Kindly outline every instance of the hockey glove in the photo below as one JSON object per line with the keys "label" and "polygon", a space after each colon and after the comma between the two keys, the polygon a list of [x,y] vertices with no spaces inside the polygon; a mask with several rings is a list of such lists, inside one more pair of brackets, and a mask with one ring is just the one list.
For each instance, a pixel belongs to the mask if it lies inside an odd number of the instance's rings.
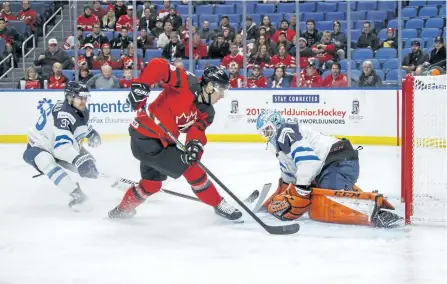
{"label": "hockey glove", "polygon": [[183,154],[181,158],[183,162],[190,165],[200,159],[201,156],[204,150],[202,143],[199,141],[194,139],[187,142],[185,146],[185,154]]}
{"label": "hockey glove", "polygon": [[132,110],[139,110],[146,102],[148,95],[149,97],[150,91],[150,87],[147,85],[143,83],[135,83],[135,82],[131,84],[131,90],[128,96],[127,101],[131,106]]}
{"label": "hockey glove", "polygon": [[101,138],[97,131],[93,129],[91,131],[86,137],[88,140],[88,146],[92,147],[93,148],[97,147],[102,144]]}
{"label": "hockey glove", "polygon": [[298,219],[305,213],[309,210],[311,203],[311,190],[304,187],[296,186],[290,184],[286,191],[274,197],[272,201],[268,206],[268,212],[279,219],[285,221]]}
{"label": "hockey glove", "polygon": [[89,154],[80,154],[74,159],[73,163],[76,168],[77,168],[78,172],[79,175],[84,178],[91,178],[95,179],[98,177],[99,173],[94,162],[94,161],[93,157]]}

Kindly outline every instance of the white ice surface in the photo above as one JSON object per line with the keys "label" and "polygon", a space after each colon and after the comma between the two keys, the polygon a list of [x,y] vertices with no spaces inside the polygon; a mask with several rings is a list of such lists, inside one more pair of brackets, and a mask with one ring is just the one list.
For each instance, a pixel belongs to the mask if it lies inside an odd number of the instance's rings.
{"label": "white ice surface", "polygon": [[[61,192],[45,177],[31,179],[36,172],[21,159],[25,145],[0,145],[0,283],[84,284],[89,283],[140,283],[247,284],[282,283],[286,284],[317,283],[372,283],[376,284],[395,283],[447,283],[446,228],[415,226],[392,230],[318,223],[302,219],[300,233],[288,236],[270,236],[247,216],[244,224],[230,224],[219,219],[210,208],[195,202],[160,193],[152,197],[138,209],[138,215],[133,220],[113,221],[107,219],[107,212],[119,203],[124,193],[109,187],[107,180],[80,180],[82,188],[91,198],[95,210],[84,213],[74,213],[67,207],[68,197]],[[261,144],[222,144],[215,143],[207,146],[203,162],[231,189],[241,198],[270,181],[276,186],[279,170],[274,156]],[[386,194],[402,214],[402,206],[398,200],[400,193],[400,168],[399,149],[394,147],[367,147],[361,153],[361,175],[358,185],[367,191],[376,189]],[[100,148],[90,150],[97,159],[100,170],[112,172],[131,179],[139,179],[139,165],[130,152],[128,141],[107,142]],[[180,180],[165,182],[165,188],[191,194],[186,181]],[[275,218],[262,215],[270,224],[279,223]]]}

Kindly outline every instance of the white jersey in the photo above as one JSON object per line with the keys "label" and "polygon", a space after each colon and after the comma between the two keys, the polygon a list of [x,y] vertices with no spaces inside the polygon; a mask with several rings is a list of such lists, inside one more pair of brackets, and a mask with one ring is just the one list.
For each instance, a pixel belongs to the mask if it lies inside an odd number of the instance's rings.
{"label": "white jersey", "polygon": [[332,145],[338,141],[336,138],[324,135],[305,126],[300,126],[296,123],[285,123],[278,131],[277,135],[270,143],[275,147],[280,165],[281,172],[281,176],[284,182],[304,186],[308,186],[321,171]]}
{"label": "white jersey", "polygon": [[28,130],[28,143],[33,147],[38,147],[52,154],[57,159],[72,163],[75,157],[79,155],[81,147],[80,142],[91,132],[92,127],[88,125],[89,114],[88,110],[81,112],[77,111],[66,101],[59,101],[54,106],[50,105],[45,109],[40,109],[41,114],[35,126]]}

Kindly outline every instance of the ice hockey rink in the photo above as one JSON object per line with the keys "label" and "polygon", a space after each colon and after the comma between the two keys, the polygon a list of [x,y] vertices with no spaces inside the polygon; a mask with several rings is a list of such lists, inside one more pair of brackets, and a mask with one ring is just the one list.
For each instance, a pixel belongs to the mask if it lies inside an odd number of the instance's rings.
{"label": "ice hockey rink", "polygon": [[[296,235],[280,236],[269,235],[245,214],[245,224],[235,224],[222,220],[208,207],[199,203],[160,193],[151,197],[140,207],[134,219],[115,221],[107,219],[107,212],[120,202],[123,192],[109,186],[110,180],[80,180],[82,188],[89,196],[94,209],[90,212],[78,213],[72,212],[67,205],[69,198],[56,188],[46,177],[32,178],[36,172],[21,159],[25,145],[0,145],[0,283],[58,283],[84,284],[89,283],[190,283],[197,284],[332,283],[378,283],[382,284],[419,283],[447,283],[447,240],[445,227],[413,226],[390,230],[365,227],[317,223],[304,217],[300,222],[302,228]],[[270,181],[275,188],[279,174],[278,164],[273,154],[265,150],[265,144],[238,144],[210,143],[206,148],[203,161],[240,199]],[[396,147],[365,146],[360,153],[361,174],[358,185],[366,191],[377,190],[384,193],[402,215],[404,210],[400,202],[400,149]],[[102,147],[90,150],[97,159],[99,170],[138,181],[139,165],[130,152],[128,141],[103,142]],[[188,194],[192,194],[184,179],[166,181],[164,188]],[[271,225],[281,223],[275,218],[260,214],[261,218]]]}

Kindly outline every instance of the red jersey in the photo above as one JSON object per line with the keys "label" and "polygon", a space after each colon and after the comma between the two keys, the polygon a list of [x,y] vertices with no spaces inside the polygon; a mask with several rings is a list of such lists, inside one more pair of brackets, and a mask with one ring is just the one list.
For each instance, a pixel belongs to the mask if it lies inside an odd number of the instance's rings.
{"label": "red jersey", "polygon": [[96,10],[95,8],[92,8],[92,14],[96,15],[99,19],[102,19],[105,14],[106,16],[107,12],[107,11],[101,7],[100,8]]}
{"label": "red jersey", "polygon": [[99,20],[97,16],[93,14],[89,17],[88,18],[83,14],[77,18],[77,25],[82,27],[84,31],[93,31],[93,24],[97,23],[98,24],[99,24]]}
{"label": "red jersey", "polygon": [[69,82],[68,78],[63,75],[62,75],[58,78],[57,78],[52,74],[48,79],[48,88],[51,89],[64,89],[66,84]]}
{"label": "red jersey", "polygon": [[120,60],[116,61],[112,56],[107,56],[109,57],[100,57],[95,60],[93,60],[93,68],[91,69],[100,69],[102,65],[107,65],[111,66],[113,70],[120,69],[122,68],[122,61]]}
{"label": "red jersey", "polygon": [[[197,102],[195,93],[189,86],[197,86],[198,82],[195,76],[186,72],[181,68],[177,68],[161,58],[156,58],[151,60],[139,78],[134,81],[151,85],[161,82],[165,82],[162,86],[164,89],[158,96],[148,107],[148,112],[154,115],[175,137],[179,136],[180,132],[186,133],[186,141],[196,139],[200,141],[204,146],[207,141],[204,131],[212,122],[214,118],[214,109],[212,105],[203,104]],[[139,110],[135,119],[131,124],[131,127],[141,134],[150,137],[160,139],[162,144],[166,147],[174,142],[154,122],[145,111]]]}
{"label": "red jersey", "polygon": [[25,89],[41,89],[41,82],[39,80],[35,80],[31,81],[27,80],[25,83]]}
{"label": "red jersey", "polygon": [[[319,59],[320,64],[321,63],[326,62],[333,59],[334,55],[335,55],[336,49],[335,45],[332,43],[328,43],[330,44],[327,44],[325,49],[323,53],[316,54],[314,57]],[[320,43],[314,45],[310,48],[317,48],[317,47]]]}
{"label": "red jersey", "polygon": [[15,15],[11,12],[8,14],[3,11],[4,12],[0,13],[0,18],[3,18],[7,20],[8,21],[13,21],[17,20],[17,16]]}
{"label": "red jersey", "polygon": [[266,88],[267,86],[267,81],[266,77],[261,74],[259,76],[255,78],[256,77],[251,77],[247,78],[247,82],[248,88]]}
{"label": "red jersey", "polygon": [[[321,87],[322,85],[322,81],[321,76],[320,76],[317,71],[313,76],[309,76],[304,72],[307,70],[304,70],[300,72],[300,87]],[[292,80],[290,87],[297,87],[297,76],[295,75]]]}
{"label": "red jersey", "polygon": [[[134,30],[133,25],[133,17],[129,17],[126,15],[122,15],[118,20],[116,23],[116,31],[121,31],[121,28],[124,27],[128,28],[128,31],[131,32]],[[137,27],[136,31],[137,30],[139,29],[139,20],[136,21]]]}
{"label": "red jersey", "polygon": [[124,79],[122,79],[121,78],[120,83],[121,88],[130,88],[131,86],[132,81],[133,83],[133,79],[128,80]]}
{"label": "red jersey", "polygon": [[230,63],[235,62],[237,63],[239,68],[242,68],[243,66],[243,56],[240,54],[233,56],[230,54],[228,55],[227,55],[222,59],[220,67],[228,69],[230,64]]}
{"label": "red jersey", "polygon": [[296,60],[294,56],[288,55],[284,57],[280,57],[280,55],[275,55],[271,58],[270,63],[270,68],[276,68],[274,67],[284,66],[287,68],[292,68],[296,67]]}
{"label": "red jersey", "polygon": [[[122,64],[124,68],[132,68],[132,67],[134,63],[134,57],[133,55],[129,56],[125,55],[127,56],[125,56],[121,58]],[[140,59],[142,58],[137,58],[137,66],[138,70],[140,70],[144,69],[144,62]]]}
{"label": "red jersey", "polygon": [[20,10],[17,15],[17,19],[20,20],[24,21],[27,25],[31,27],[32,30],[34,30],[34,26],[36,22],[37,18],[37,15],[35,11],[30,9],[29,9],[25,11],[24,10]]}
{"label": "red jersey", "polygon": [[[193,52],[192,50],[193,55],[193,59],[194,58],[200,59],[208,56],[207,50],[207,46],[200,42],[199,46],[195,47],[193,47]],[[185,53],[184,51],[185,57],[189,57],[189,44],[185,46]]]}
{"label": "red jersey", "polygon": [[293,38],[296,34],[296,32],[294,30],[288,29],[286,31],[278,29],[278,31],[277,29],[271,39],[273,42],[278,43],[280,33],[283,32],[287,33],[286,34],[286,40],[290,42],[292,42]]}
{"label": "red jersey", "polygon": [[322,82],[322,86],[325,87],[346,87],[348,86],[348,82],[347,77],[343,74],[340,73],[336,78],[333,78],[332,74],[329,74],[325,76]]}
{"label": "red jersey", "polygon": [[234,77],[233,78],[230,74],[230,79],[229,84],[230,88],[243,88],[244,84],[244,77],[242,75],[238,75]]}

